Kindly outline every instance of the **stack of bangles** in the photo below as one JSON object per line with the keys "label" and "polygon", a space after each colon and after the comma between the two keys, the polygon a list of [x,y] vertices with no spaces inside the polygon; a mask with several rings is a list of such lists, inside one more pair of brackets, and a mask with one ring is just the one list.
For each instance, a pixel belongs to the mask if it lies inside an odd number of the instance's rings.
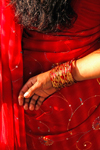
{"label": "stack of bangles", "polygon": [[50,73],[51,81],[54,88],[59,89],[63,88],[67,86],[73,85],[75,82],[76,84],[76,82],[72,75],[72,61],[68,61],[68,62],[61,64],[52,69]]}

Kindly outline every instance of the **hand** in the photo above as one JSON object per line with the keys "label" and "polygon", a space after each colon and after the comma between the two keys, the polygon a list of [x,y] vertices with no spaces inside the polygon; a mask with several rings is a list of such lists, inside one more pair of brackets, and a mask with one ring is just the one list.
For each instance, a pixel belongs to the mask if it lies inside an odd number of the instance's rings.
{"label": "hand", "polygon": [[47,98],[52,94],[57,91],[55,88],[53,88],[50,77],[50,71],[46,71],[48,72],[42,73],[29,79],[25,85],[24,85],[19,94],[18,101],[19,101],[19,105],[21,106],[23,105],[25,110],[28,110],[28,108],[31,110],[38,110],[45,99]]}

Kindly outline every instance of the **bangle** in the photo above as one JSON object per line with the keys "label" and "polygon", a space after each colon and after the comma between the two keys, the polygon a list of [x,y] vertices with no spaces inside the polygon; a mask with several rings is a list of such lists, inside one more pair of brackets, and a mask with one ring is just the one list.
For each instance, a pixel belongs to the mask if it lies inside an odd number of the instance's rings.
{"label": "bangle", "polygon": [[69,61],[67,62],[57,66],[51,70],[50,75],[51,81],[54,88],[59,89],[60,89],[67,86],[73,85],[75,82],[74,78],[73,77],[71,71],[72,73],[72,61]]}

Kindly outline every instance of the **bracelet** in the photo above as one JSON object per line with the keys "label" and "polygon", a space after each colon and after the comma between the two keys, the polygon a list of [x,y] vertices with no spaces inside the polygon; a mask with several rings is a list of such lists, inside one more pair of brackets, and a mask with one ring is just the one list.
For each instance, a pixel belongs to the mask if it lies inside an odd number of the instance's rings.
{"label": "bracelet", "polygon": [[51,81],[54,88],[59,89],[63,88],[67,86],[73,85],[75,82],[74,78],[73,77],[71,72],[72,70],[72,61],[69,61],[67,62],[57,66],[51,70],[50,75]]}

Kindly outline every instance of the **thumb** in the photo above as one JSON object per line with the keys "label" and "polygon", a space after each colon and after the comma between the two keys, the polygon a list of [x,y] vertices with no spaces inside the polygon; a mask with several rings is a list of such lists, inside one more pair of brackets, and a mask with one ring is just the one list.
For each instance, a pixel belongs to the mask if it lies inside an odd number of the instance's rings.
{"label": "thumb", "polygon": [[29,98],[34,94],[35,90],[37,90],[40,86],[41,85],[37,82],[35,82],[35,84],[28,89],[25,93],[24,96],[25,98]]}

